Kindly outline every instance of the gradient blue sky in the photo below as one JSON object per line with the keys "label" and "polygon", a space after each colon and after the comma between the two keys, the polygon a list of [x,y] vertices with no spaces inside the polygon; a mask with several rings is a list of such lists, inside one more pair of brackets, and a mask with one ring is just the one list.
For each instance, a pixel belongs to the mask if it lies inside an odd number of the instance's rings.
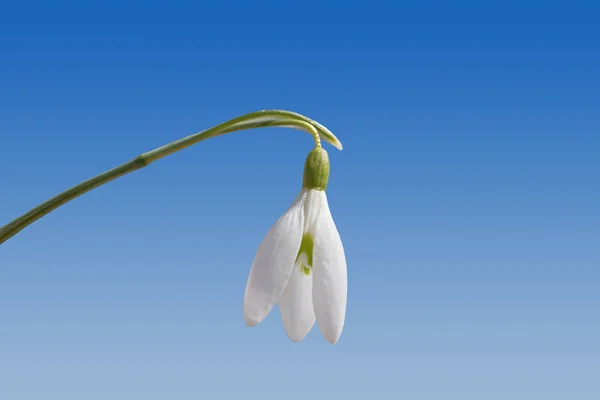
{"label": "gradient blue sky", "polygon": [[[291,203],[300,187],[304,159],[312,144],[309,135],[288,129],[246,131],[206,141],[83,196],[31,226],[0,247],[0,400],[43,399],[282,399],[361,398],[386,399],[598,399],[600,386],[600,27],[580,24],[234,25],[36,24],[49,15],[32,8],[31,25],[0,24],[0,221],[1,225],[66,188],[155,147],[245,113],[266,108],[290,109],[314,118],[333,130],[346,146],[341,153],[328,145],[332,166],[328,195],[332,211],[346,248],[349,271],[349,303],[345,330],[337,346],[330,346],[315,328],[303,342],[294,345],[285,335],[277,309],[258,328],[246,328],[242,313],[243,292],[254,252],[269,227]],[[67,17],[57,8],[54,23]]]}

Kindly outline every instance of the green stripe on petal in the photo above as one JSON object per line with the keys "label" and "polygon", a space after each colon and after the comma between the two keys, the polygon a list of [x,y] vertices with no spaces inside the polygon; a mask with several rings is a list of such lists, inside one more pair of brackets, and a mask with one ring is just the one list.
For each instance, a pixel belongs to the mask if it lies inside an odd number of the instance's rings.
{"label": "green stripe on petal", "polygon": [[299,251],[297,255],[295,263],[297,263],[303,253],[306,255],[306,264],[302,263],[301,267],[305,275],[309,275],[312,268],[313,260],[313,255],[314,239],[312,235],[305,233],[302,237],[302,239]]}

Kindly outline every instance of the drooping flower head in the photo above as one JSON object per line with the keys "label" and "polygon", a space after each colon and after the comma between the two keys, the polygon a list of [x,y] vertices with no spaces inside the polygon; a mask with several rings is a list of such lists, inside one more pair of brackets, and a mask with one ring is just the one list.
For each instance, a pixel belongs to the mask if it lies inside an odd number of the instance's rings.
{"label": "drooping flower head", "polygon": [[330,166],[327,152],[319,146],[307,155],[304,171],[303,187],[293,204],[279,219],[269,231],[258,249],[249,276],[244,297],[244,316],[248,326],[255,326],[267,316],[276,303],[279,307],[285,329],[291,340],[298,342],[306,336],[316,321],[324,338],[334,345],[338,340],[344,327],[347,292],[347,277],[346,260],[342,242],[330,212],[325,191],[328,182]]}

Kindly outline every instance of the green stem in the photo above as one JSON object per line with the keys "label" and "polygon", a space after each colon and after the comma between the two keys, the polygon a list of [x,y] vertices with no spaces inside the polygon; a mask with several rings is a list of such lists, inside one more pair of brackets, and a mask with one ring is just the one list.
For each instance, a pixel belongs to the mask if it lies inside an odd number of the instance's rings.
{"label": "green stem", "polygon": [[265,110],[257,112],[250,113],[223,123],[201,132],[186,137],[146,153],[142,154],[130,161],[83,182],[71,188],[43,203],[9,223],[0,229],[0,245],[29,225],[66,203],[94,189],[120,177],[142,168],[159,159],[167,156],[199,142],[213,137],[240,130],[267,127],[288,127],[300,129],[313,135],[316,147],[320,147],[320,137],[341,150],[341,143],[329,130],[311,119],[296,113],[280,110]]}

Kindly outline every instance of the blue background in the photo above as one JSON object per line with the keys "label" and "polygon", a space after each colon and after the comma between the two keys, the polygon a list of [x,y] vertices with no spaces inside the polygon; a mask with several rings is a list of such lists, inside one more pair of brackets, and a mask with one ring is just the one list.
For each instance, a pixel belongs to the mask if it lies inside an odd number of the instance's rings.
{"label": "blue background", "polygon": [[[337,346],[328,345],[316,328],[298,345],[287,339],[277,309],[258,328],[246,328],[242,313],[243,291],[255,250],[270,226],[291,203],[301,186],[303,161],[312,144],[309,135],[288,129],[266,129],[236,133],[204,142],[91,192],[47,216],[0,247],[0,399],[254,399],[361,398],[390,399],[598,399],[600,389],[600,27],[571,23],[576,12],[547,3],[537,24],[522,22],[537,9],[531,5],[507,13],[506,24],[466,23],[465,12],[431,8],[430,24],[372,24],[378,14],[385,23],[393,19],[390,6],[365,13],[351,1],[343,11],[347,24],[295,24],[311,8],[282,8],[269,19],[293,24],[240,25],[268,19],[263,8],[238,9],[227,25],[205,25],[211,18],[189,7],[180,20],[197,24],[128,24],[117,6],[90,11],[80,24],[68,24],[70,8],[30,8],[29,25],[11,24],[6,17],[0,28],[0,220],[3,224],[70,186],[156,147],[247,112],[269,108],[288,109],[305,114],[329,127],[345,144],[342,153],[327,145],[332,165],[328,194],[332,212],[345,245],[349,271],[349,302],[345,329]],[[147,21],[172,20],[177,11],[166,12],[153,3],[139,12]],[[89,24],[95,15],[120,24]],[[314,22],[327,22],[323,14],[315,11]],[[501,11],[485,10],[491,22]],[[398,14],[398,23],[411,19],[407,14]]]}

